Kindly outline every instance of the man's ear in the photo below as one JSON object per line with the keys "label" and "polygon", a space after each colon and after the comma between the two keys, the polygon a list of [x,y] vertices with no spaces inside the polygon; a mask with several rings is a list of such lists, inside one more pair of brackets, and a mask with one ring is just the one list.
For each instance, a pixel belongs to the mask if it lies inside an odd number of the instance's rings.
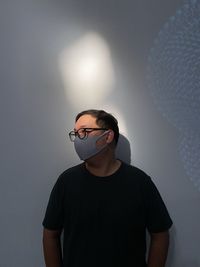
{"label": "man's ear", "polygon": [[114,139],[114,131],[113,130],[109,130],[108,135],[107,133],[106,140],[107,144],[113,143],[112,142]]}

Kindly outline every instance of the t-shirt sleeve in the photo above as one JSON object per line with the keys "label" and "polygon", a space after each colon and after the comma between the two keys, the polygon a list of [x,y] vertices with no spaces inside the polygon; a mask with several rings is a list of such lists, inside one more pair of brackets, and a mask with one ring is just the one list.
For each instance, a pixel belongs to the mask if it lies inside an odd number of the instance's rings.
{"label": "t-shirt sleeve", "polygon": [[166,231],[172,226],[172,221],[169,214],[164,202],[158,190],[153,182],[149,176],[147,176],[145,180],[144,187],[144,199],[146,214],[146,223],[148,231],[152,233],[156,233]]}
{"label": "t-shirt sleeve", "polygon": [[52,190],[50,196],[46,211],[43,223],[44,228],[51,230],[60,230],[63,228],[64,214],[64,208],[63,210],[64,202],[64,188],[62,179],[59,177]]}

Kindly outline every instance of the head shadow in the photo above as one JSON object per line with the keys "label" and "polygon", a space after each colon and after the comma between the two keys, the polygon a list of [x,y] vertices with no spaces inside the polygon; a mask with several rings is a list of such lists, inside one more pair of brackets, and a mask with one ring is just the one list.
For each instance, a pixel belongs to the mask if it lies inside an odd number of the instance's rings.
{"label": "head shadow", "polygon": [[128,140],[124,135],[120,134],[119,135],[118,143],[117,145],[115,154],[117,159],[119,159],[126,163],[130,164],[131,162],[131,153],[130,144]]}

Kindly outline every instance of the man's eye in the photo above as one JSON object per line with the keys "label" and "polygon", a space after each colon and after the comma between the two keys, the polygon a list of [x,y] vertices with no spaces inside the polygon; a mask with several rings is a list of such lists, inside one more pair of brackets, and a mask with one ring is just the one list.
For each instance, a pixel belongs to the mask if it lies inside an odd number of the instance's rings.
{"label": "man's eye", "polygon": [[85,132],[85,129],[81,129],[77,132],[80,134]]}
{"label": "man's eye", "polygon": [[83,137],[87,134],[86,133],[85,129],[80,129],[78,132],[79,137]]}
{"label": "man's eye", "polygon": [[92,132],[92,129],[85,129],[85,132],[88,133]]}

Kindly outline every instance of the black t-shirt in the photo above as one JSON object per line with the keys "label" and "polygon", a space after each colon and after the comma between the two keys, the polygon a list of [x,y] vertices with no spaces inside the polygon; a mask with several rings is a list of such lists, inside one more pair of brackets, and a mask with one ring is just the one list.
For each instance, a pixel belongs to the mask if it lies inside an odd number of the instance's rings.
{"label": "black t-shirt", "polygon": [[142,171],[135,167],[122,163],[119,169],[112,175],[105,177],[93,176],[85,167],[84,163],[67,170],[60,175],[51,193],[43,224],[45,228],[52,230],[64,229],[63,258],[63,267],[80,267],[84,266],[91,267],[142,267],[146,266],[145,258],[146,248],[146,229],[152,233],[160,232],[168,230],[172,224],[170,217],[163,201],[151,178]]}

